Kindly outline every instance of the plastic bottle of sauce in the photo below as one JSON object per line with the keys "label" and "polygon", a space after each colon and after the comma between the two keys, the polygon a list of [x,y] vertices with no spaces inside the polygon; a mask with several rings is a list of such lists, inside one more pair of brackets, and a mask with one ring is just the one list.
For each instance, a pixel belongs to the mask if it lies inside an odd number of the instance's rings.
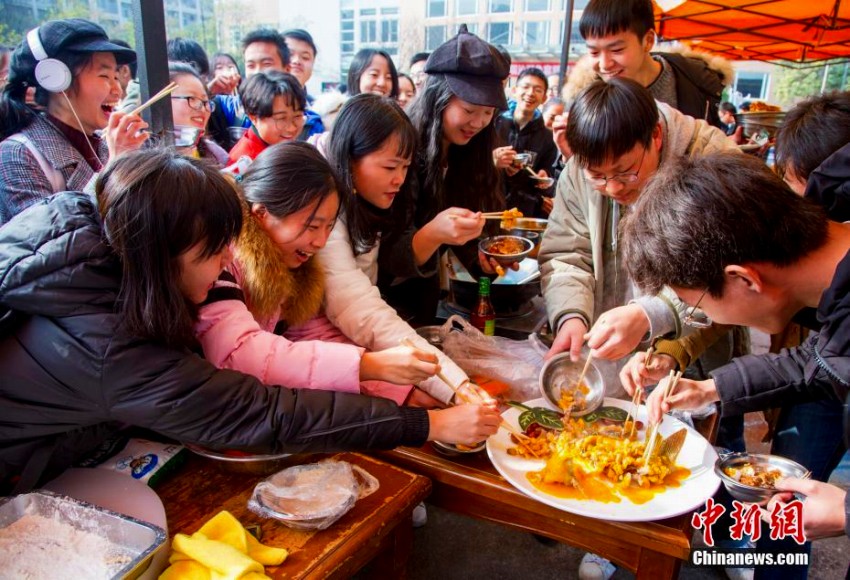
{"label": "plastic bottle of sauce", "polygon": [[495,331],[495,311],[490,300],[490,279],[483,275],[479,280],[479,290],[477,303],[470,317],[470,323],[484,334],[490,336],[494,335]]}

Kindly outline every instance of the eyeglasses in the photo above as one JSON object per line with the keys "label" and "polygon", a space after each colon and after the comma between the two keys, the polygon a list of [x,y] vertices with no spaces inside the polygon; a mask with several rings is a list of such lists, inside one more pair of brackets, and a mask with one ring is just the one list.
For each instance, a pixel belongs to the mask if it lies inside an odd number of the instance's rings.
{"label": "eyeglasses", "polygon": [[698,310],[701,303],[708,291],[707,287],[702,293],[695,305],[690,308],[686,313],[682,321],[684,324],[693,328],[709,328],[712,324],[711,319],[703,312]]}
{"label": "eyeglasses", "polygon": [[639,179],[639,175],[646,153],[646,148],[644,150],[637,168],[634,172],[623,173],[615,175],[609,178],[604,176],[594,177],[585,175],[586,180],[595,187],[606,188],[609,181],[615,181],[623,185],[628,185],[637,182]]}
{"label": "eyeglasses", "polygon": [[278,117],[272,116],[271,118],[275,124],[276,128],[279,130],[283,130],[293,125],[297,127],[302,125],[305,121],[305,117],[303,113],[299,113],[292,116]]}
{"label": "eyeglasses", "polygon": [[187,100],[188,107],[196,111],[201,111],[205,109],[212,113],[215,109],[215,102],[210,100],[205,100],[190,96],[176,96],[172,95],[171,99]]}

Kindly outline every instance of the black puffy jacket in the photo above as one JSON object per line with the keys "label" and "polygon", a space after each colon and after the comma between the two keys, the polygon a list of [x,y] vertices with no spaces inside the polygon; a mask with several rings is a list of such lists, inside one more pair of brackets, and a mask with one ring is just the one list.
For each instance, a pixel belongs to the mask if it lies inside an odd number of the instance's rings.
{"label": "black puffy jacket", "polygon": [[702,119],[712,125],[725,130],[724,126],[719,118],[718,106],[725,86],[723,82],[728,82],[732,79],[725,79],[723,73],[713,68],[702,58],[694,58],[675,53],[668,53],[653,53],[653,56],[661,57],[672,67],[676,80],[676,89],[677,109],[683,113],[697,119]]}
{"label": "black puffy jacket", "polygon": [[816,202],[825,208],[830,219],[841,222],[850,221],[850,142],[836,151],[821,163],[808,177],[804,196]]}
{"label": "black puffy jacket", "polygon": [[268,387],[241,373],[219,370],[199,356],[135,338],[123,331],[114,307],[122,270],[117,258],[103,240],[101,224],[93,199],[84,193],[67,192],[55,195],[21,213],[0,229],[0,466],[0,488],[20,474],[31,457],[46,457],[35,481],[43,481],[92,450],[121,425],[137,425],[178,440],[212,447],[261,452],[318,452],[424,444],[429,429],[426,410],[400,407],[388,400],[334,392]]}
{"label": "black puffy jacket", "polygon": [[838,265],[830,286],[823,292],[817,313],[820,330],[800,347],[784,350],[777,354],[752,355],[739,358],[712,372],[723,407],[723,413],[730,415],[819,399],[834,398],[837,404],[842,404],[850,391],[850,251]]}

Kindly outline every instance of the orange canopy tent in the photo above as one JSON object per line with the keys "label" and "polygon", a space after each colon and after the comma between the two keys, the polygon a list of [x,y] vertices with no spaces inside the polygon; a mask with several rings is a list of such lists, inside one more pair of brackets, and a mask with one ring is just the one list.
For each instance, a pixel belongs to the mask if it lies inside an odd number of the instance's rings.
{"label": "orange canopy tent", "polygon": [[657,32],[662,40],[677,40],[701,50],[712,52],[733,60],[755,60],[806,63],[812,61],[850,57],[850,0],[657,0]]}

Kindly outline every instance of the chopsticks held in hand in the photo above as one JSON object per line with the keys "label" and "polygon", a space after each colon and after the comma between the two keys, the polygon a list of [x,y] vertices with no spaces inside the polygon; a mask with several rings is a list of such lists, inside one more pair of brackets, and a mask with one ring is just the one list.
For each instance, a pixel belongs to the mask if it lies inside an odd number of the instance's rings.
{"label": "chopsticks held in hand", "polygon": [[[647,433],[645,452],[643,457],[645,465],[651,459],[655,446],[655,442],[657,433],[663,420],[663,416],[659,421],[651,426]],[[676,372],[671,371],[664,389],[662,396],[662,402],[666,400],[671,395],[682,376],[682,371]]]}
{"label": "chopsticks held in hand", "polygon": [[[478,404],[487,403],[488,401],[482,397],[478,396],[479,401],[474,401],[459,389],[461,388],[452,383],[448,379],[442,372],[438,371],[436,374],[438,378],[448,386],[455,394],[458,399],[469,404]],[[503,420],[501,420],[500,426],[516,437],[519,442],[533,455],[537,458],[537,454],[527,445],[524,440],[530,439],[528,436],[512,427],[512,426]],[[402,345],[410,348],[417,349],[416,345],[409,338],[403,338],[400,342]]]}
{"label": "chopsticks held in hand", "polygon": [[177,82],[172,82],[131,112],[130,115],[137,115],[144,110],[148,108],[160,100],[169,95],[178,88]]}

